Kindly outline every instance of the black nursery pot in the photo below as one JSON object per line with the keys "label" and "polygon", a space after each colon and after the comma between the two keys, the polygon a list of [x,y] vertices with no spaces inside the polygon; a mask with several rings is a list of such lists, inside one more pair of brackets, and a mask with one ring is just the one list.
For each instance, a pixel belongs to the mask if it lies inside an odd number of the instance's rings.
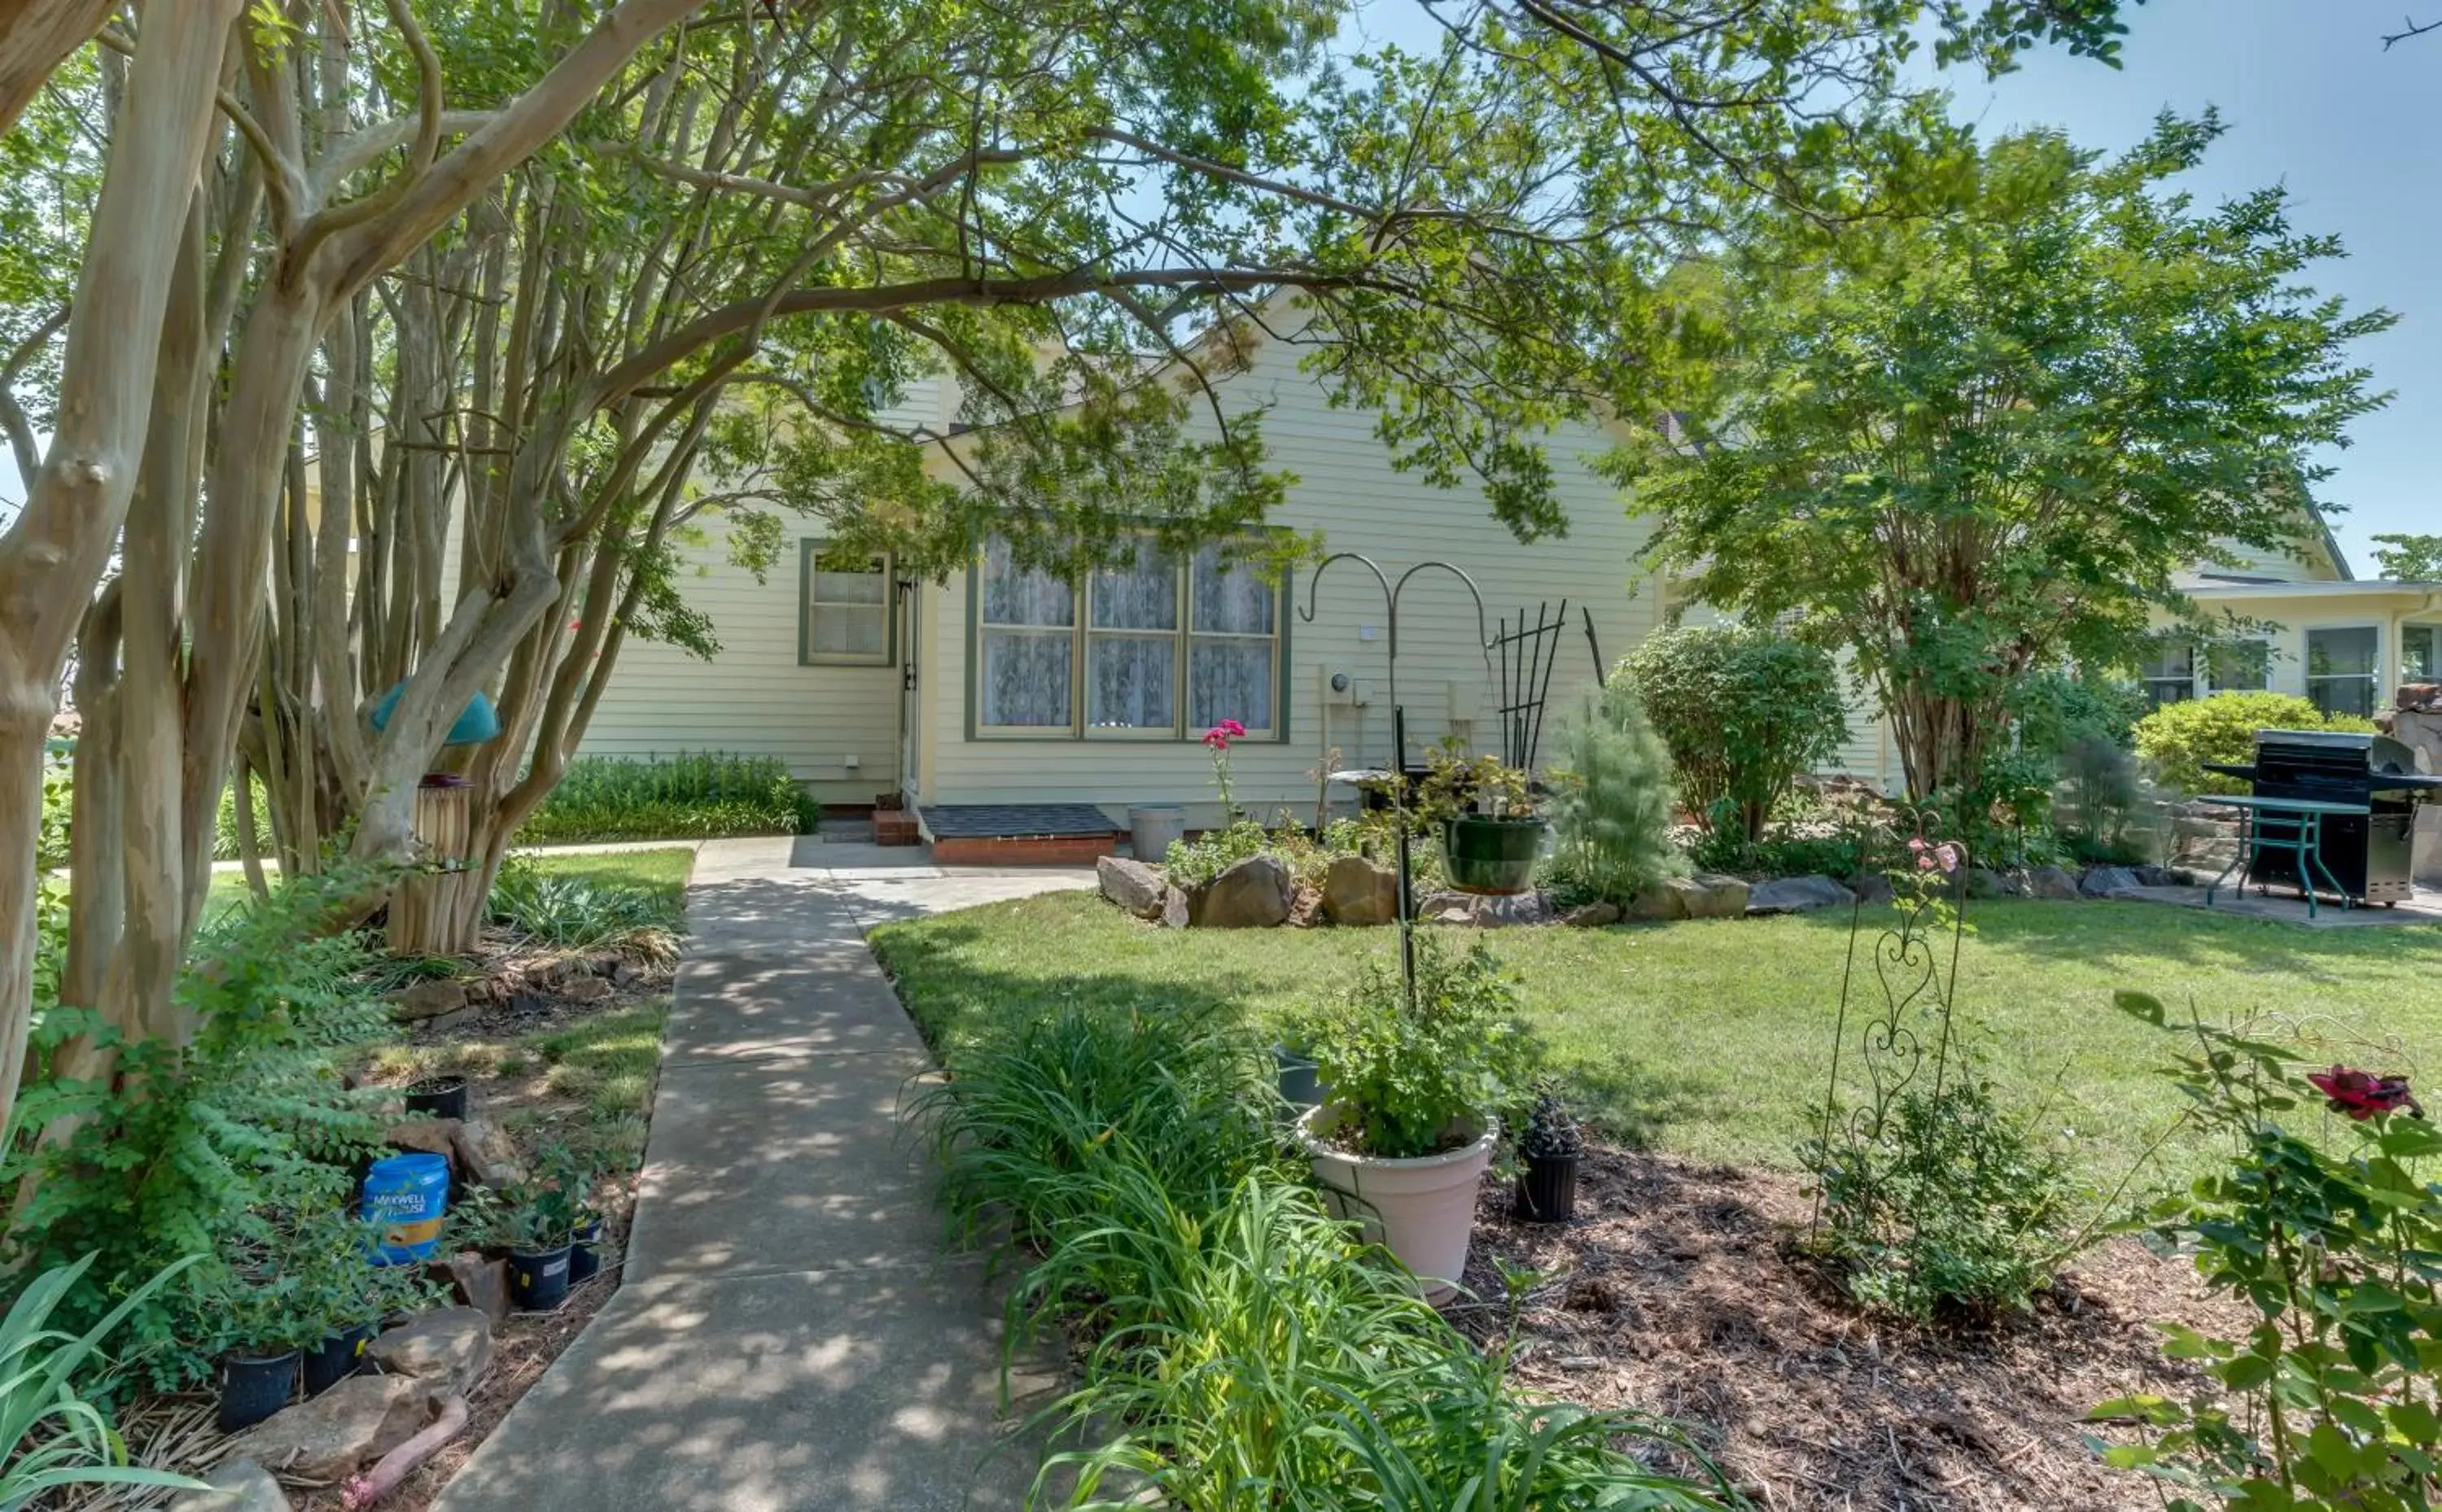
{"label": "black nursery pot", "polygon": [[263,1421],[287,1406],[296,1390],[301,1352],[292,1350],[275,1357],[224,1356],[217,1424],[223,1432],[235,1432]]}
{"label": "black nursery pot", "polygon": [[508,1266],[509,1295],[513,1307],[527,1311],[547,1311],[556,1309],[565,1300],[571,1281],[573,1245],[564,1245],[548,1250],[512,1249]]}
{"label": "black nursery pot", "polygon": [[426,1079],[410,1084],[405,1097],[405,1109],[410,1116],[419,1115],[439,1119],[465,1119],[468,1112],[468,1084],[464,1077],[454,1075]]}
{"label": "black nursery pot", "polygon": [[1553,1223],[1567,1221],[1574,1212],[1581,1157],[1528,1157],[1525,1173],[1517,1180],[1516,1213],[1527,1222]]}
{"label": "black nursery pot", "polygon": [[374,1324],[368,1322],[343,1332],[327,1335],[319,1348],[304,1353],[302,1366],[304,1394],[309,1397],[317,1395],[357,1372],[366,1347],[375,1336]]}
{"label": "black nursery pot", "polygon": [[568,1281],[571,1285],[590,1282],[601,1269],[601,1259],[598,1248],[603,1236],[604,1225],[602,1217],[594,1216],[575,1230],[570,1256]]}

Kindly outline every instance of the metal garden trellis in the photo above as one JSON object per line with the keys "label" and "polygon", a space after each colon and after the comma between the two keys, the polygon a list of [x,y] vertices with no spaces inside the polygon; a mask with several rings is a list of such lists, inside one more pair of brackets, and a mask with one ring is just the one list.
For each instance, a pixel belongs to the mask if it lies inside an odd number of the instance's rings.
{"label": "metal garden trellis", "polygon": [[[1893,892],[1896,919],[1873,939],[1871,961],[1881,999],[1856,1032],[1853,1060],[1865,1082],[1855,1105],[1845,1105],[1843,1075],[1857,993],[1857,949],[1864,933],[1865,896],[1860,889],[1852,912],[1817,1139],[1827,1161],[1846,1153],[1842,1165],[1852,1171],[1871,1170],[1863,1152],[1882,1139],[1900,1098],[1924,1074],[1929,1058],[1934,1098],[1942,1093],[1952,1049],[1957,971],[1965,930],[1971,856],[1964,843],[1938,837],[1936,813],[1905,808],[1867,831],[1864,866],[1869,872],[1878,861],[1895,862]],[[1810,1233],[1819,1233],[1824,1196],[1818,1187],[1810,1219]],[[1930,1046],[1919,1024],[1930,1029]]]}

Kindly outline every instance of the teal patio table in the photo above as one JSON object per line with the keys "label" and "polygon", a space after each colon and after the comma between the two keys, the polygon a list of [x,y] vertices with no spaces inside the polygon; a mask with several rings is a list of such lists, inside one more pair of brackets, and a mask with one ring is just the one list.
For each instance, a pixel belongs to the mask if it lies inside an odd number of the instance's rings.
{"label": "teal patio table", "polygon": [[[2193,801],[2239,811],[2242,829],[2238,854],[2206,888],[2207,907],[2234,869],[2239,873],[2238,889],[2243,896],[2247,879],[2256,858],[2269,852],[2287,853],[2293,859],[2301,894],[2312,920],[2318,913],[2315,880],[2318,874],[2339,898],[2344,910],[2355,904],[2321,857],[2324,819],[2334,816],[2371,816],[2370,805],[2259,795],[2199,795]],[[2259,889],[2269,895],[2269,884],[2259,882]]]}

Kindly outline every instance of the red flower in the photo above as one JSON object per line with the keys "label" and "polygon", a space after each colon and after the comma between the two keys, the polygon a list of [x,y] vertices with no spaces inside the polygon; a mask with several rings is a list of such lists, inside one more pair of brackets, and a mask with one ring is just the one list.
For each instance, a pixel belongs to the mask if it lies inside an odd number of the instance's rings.
{"label": "red flower", "polygon": [[1244,738],[1248,732],[1244,724],[1232,718],[1221,721],[1208,730],[1202,738],[1203,743],[1214,751],[1226,751],[1233,739]]}
{"label": "red flower", "polygon": [[2382,1076],[2336,1065],[2326,1072],[2308,1073],[2305,1079],[2327,1097],[2329,1109],[2360,1121],[2404,1109],[2415,1117],[2423,1118],[2422,1109],[2410,1091],[2406,1076]]}

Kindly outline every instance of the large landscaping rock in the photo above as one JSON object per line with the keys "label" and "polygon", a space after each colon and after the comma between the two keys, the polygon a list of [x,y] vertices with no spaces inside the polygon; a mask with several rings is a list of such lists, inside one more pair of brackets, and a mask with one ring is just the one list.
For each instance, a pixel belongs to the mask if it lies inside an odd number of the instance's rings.
{"label": "large landscaping rock", "polygon": [[1856,898],[1848,888],[1830,877],[1818,874],[1769,880],[1750,887],[1743,912],[1752,915],[1791,914],[1851,905]]}
{"label": "large landscaping rock", "polygon": [[2097,866],[2088,869],[2079,878],[2078,887],[2081,894],[2093,898],[2114,897],[2134,890],[2141,884],[2138,876],[2129,867]]}
{"label": "large landscaping rock", "polygon": [[240,1458],[227,1461],[201,1478],[212,1489],[182,1492],[169,1504],[169,1512],[291,1512],[290,1503],[275,1478],[260,1465],[249,1459]]}
{"label": "large landscaping rock", "polygon": [[1513,895],[1477,895],[1447,890],[1429,894],[1420,904],[1417,916],[1421,921],[1484,928],[1550,924],[1558,919],[1547,897],[1534,892]]}
{"label": "large landscaping rock", "polygon": [[414,983],[392,995],[391,1000],[392,1019],[401,1022],[410,1022],[436,1017],[466,1006],[466,992],[464,983],[448,979],[428,979]]}
{"label": "large landscaping rock", "polygon": [[460,1173],[472,1184],[495,1188],[504,1187],[523,1180],[525,1172],[506,1133],[489,1120],[478,1114],[457,1123],[451,1141],[450,1153]]}
{"label": "large landscaping rock", "polygon": [[2023,880],[2014,873],[1977,865],[1969,869],[1966,881],[1966,896],[1972,899],[1984,900],[2006,897],[2024,896],[2026,888]]}
{"label": "large landscaping rock", "polygon": [[231,1453],[252,1460],[277,1473],[302,1480],[336,1483],[370,1465],[422,1429],[429,1418],[430,1384],[408,1375],[349,1376],[313,1399],[286,1408],[231,1441]]}
{"label": "large landscaping rock", "polygon": [[1356,855],[1334,858],[1326,871],[1321,893],[1321,911],[1331,923],[1341,925],[1377,925],[1394,922],[1398,912],[1398,885],[1396,869]]}
{"label": "large landscaping rock", "polygon": [[2048,865],[2032,869],[2026,876],[2027,895],[2036,899],[2055,901],[2075,900],[2079,895],[2078,878],[2060,866]]}
{"label": "large landscaping rock", "polygon": [[1722,874],[1700,873],[1692,877],[1666,879],[1663,885],[1669,899],[1670,919],[1708,919],[1738,918],[1745,913],[1751,888],[1745,881]]}
{"label": "large landscaping rock", "polygon": [[1101,894],[1134,917],[1150,920],[1161,917],[1167,884],[1156,868],[1144,863],[1126,858],[1104,856],[1097,858],[1097,876]]}
{"label": "large landscaping rock", "polygon": [[461,1127],[460,1121],[453,1119],[419,1117],[405,1120],[389,1127],[383,1135],[383,1142],[392,1149],[437,1155],[448,1159],[453,1153],[455,1138]]}
{"label": "large landscaping rock", "polygon": [[1293,877],[1285,864],[1270,855],[1259,854],[1235,863],[1220,873],[1209,885],[1189,891],[1190,924],[1194,927],[1216,928],[1273,927],[1286,922],[1298,894]]}
{"label": "large landscaping rock", "polygon": [[419,1314],[405,1324],[381,1334],[366,1350],[372,1362],[390,1375],[427,1381],[464,1394],[480,1379],[492,1358],[491,1322],[483,1311],[471,1307],[450,1307]]}

